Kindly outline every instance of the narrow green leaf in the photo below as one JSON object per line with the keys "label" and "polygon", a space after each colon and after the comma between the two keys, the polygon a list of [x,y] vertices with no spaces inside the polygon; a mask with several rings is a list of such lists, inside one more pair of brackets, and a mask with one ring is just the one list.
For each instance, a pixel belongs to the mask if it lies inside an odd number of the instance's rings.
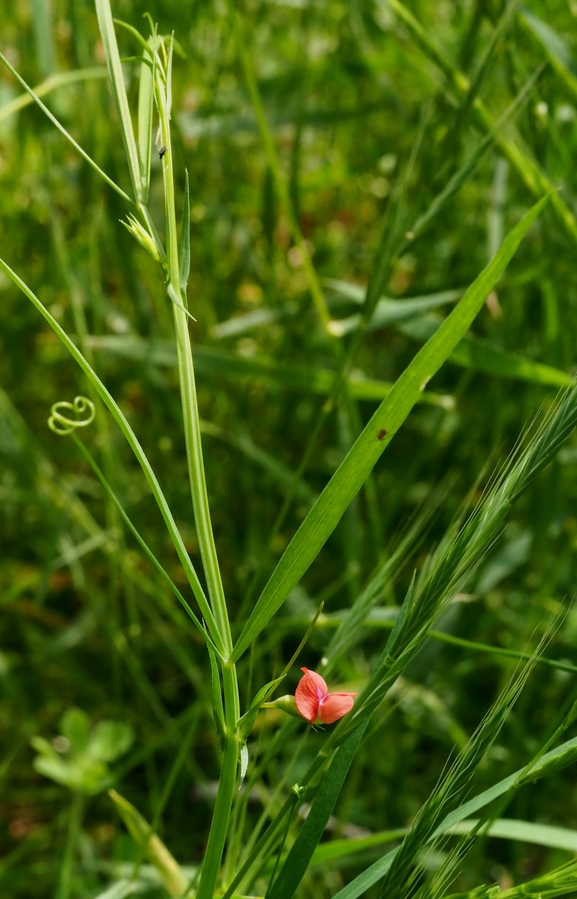
{"label": "narrow green leaf", "polygon": [[105,52],[112,93],[119,118],[123,140],[125,147],[135,199],[139,204],[143,199],[141,185],[141,180],[139,158],[125,86],[121,60],[119,54],[111,9],[109,0],[95,0],[96,9],[100,32]]}
{"label": "narrow green leaf", "polygon": [[185,185],[183,211],[182,223],[179,254],[180,260],[180,274],[181,290],[183,294],[183,300],[186,301],[186,292],[190,271],[190,209],[189,180],[188,171],[185,169]]}
{"label": "narrow green leaf", "polygon": [[[496,135],[496,141],[502,152],[533,195],[539,197],[551,194],[551,205],[559,222],[573,242],[577,242],[577,221],[571,210],[562,198],[555,185],[546,173],[527,152],[520,148],[520,142],[499,131]],[[411,12],[398,0],[387,0],[387,8],[391,7],[402,22],[408,29],[415,44],[424,54],[443,74],[447,80],[447,89],[446,94],[450,102],[454,102],[453,91],[460,95],[467,92],[470,83],[467,77],[455,64],[446,50],[438,46]],[[477,125],[486,132],[494,132],[495,123],[491,114],[480,98],[476,97],[472,106],[472,113]],[[385,6],[385,0],[376,0],[381,6]]]}
{"label": "narrow green leaf", "polygon": [[[483,829],[483,835],[498,838],[519,841],[577,852],[577,831],[566,828],[511,819],[495,819],[487,829]],[[407,833],[407,828],[381,832],[358,838],[335,840],[319,845],[311,858],[311,864],[321,864],[342,859],[354,854],[400,839]],[[450,833],[460,835],[469,833],[479,822],[475,819],[467,819],[450,828]]]}
{"label": "narrow green leaf", "polygon": [[130,203],[134,202],[97,164],[74,139],[33,90],[20,75],[4,55],[0,52],[0,59],[30,96],[33,102],[35,102],[55,126],[97,173],[121,196]]}
{"label": "narrow green leaf", "polygon": [[[154,66],[155,58],[147,43],[145,53],[145,58],[141,64],[139,88],[138,113],[138,142],[141,192],[143,204],[148,201],[152,151],[153,111],[154,89]],[[149,44],[155,39],[150,38]]]}
{"label": "narrow green leaf", "polygon": [[307,869],[316,848],[321,839],[359,745],[365,732],[368,721],[366,721],[339,747],[330,766],[324,775],[306,820],[281,869],[277,878],[267,893],[267,899],[292,899]]}
{"label": "narrow green leaf", "polygon": [[0,267],[5,273],[32,303],[45,319],[82,370],[114,418],[139,462],[162,515],[182,565],[209,629],[219,648],[220,634],[213,615],[196,572],[193,566],[169,506],[154,472],[139,441],[119,406],[89,363],[64,330],[34,293],[12,269],[0,257]]}
{"label": "narrow green leaf", "polygon": [[[531,843],[537,845],[566,850],[577,854],[577,831],[566,828],[512,819],[495,819],[487,829],[483,829],[483,835],[498,838]],[[467,834],[477,826],[478,821],[474,819],[468,819],[452,827],[450,832],[457,834]]]}
{"label": "narrow green leaf", "polygon": [[515,117],[522,108],[525,101],[529,96],[542,72],[544,67],[540,66],[525,83],[513,101],[498,120],[493,127],[479,143],[461,166],[451,177],[445,187],[433,200],[425,212],[421,214],[407,232],[406,236],[408,241],[413,242],[424,230],[449,201],[461,188],[474,172],[480,162],[496,140],[504,125]]}
{"label": "narrow green leaf", "polygon": [[238,660],[266,625],[307,570],[338,523],[349,504],[369,475],[375,464],[422,394],[431,378],[446,360],[465,334],[525,235],[548,201],[548,196],[535,204],[505,239],[496,255],[467,291],[461,301],[396,382],[390,394],[378,409],[305,519],[282,557],[245,625],[233,652],[233,659]]}

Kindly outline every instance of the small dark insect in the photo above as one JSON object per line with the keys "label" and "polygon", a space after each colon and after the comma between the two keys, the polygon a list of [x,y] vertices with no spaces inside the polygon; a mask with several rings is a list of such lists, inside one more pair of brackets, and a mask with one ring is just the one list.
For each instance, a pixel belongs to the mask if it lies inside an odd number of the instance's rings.
{"label": "small dark insect", "polygon": [[162,146],[159,151],[159,157],[161,160],[164,156],[166,152],[166,146]]}
{"label": "small dark insect", "polygon": [[381,429],[378,434],[377,439],[380,441],[382,441],[387,434],[388,433],[387,430],[383,429]]}

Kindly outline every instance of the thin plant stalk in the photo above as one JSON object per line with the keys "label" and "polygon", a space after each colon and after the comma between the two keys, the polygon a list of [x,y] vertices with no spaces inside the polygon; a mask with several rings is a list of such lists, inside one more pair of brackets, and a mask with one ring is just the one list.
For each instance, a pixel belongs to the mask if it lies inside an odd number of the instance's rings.
{"label": "thin plant stalk", "polygon": [[78,790],[72,793],[72,799],[68,814],[68,824],[67,833],[58,886],[56,893],[56,899],[66,899],[70,896],[74,863],[74,857],[81,826],[84,807],[84,794]]}
{"label": "thin plant stalk", "polygon": [[[219,630],[225,656],[230,657],[232,650],[232,637],[212,527],[203,461],[200,421],[198,409],[191,344],[186,311],[178,303],[173,303],[178,365],[189,478],[197,533],[211,604]],[[224,734],[224,750],[216,802],[196,899],[212,899],[222,860],[234,795],[239,754],[237,724],[240,714],[240,705],[236,665],[226,660],[222,666],[225,729]],[[155,83],[155,95],[160,118],[161,143],[166,148],[163,155],[163,173],[165,196],[167,242],[167,290],[171,297],[186,301],[181,285],[175,202],[173,160],[170,127],[170,96],[171,52],[164,68],[165,79],[163,84],[162,67],[158,68]],[[184,222],[182,227],[189,228],[189,222]]]}

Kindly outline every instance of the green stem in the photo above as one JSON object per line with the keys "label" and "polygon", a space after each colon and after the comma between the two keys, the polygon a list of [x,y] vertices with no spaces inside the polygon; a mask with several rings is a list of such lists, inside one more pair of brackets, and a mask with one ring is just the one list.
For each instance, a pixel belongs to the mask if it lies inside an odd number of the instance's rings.
{"label": "green stem", "polygon": [[[212,608],[225,654],[230,655],[232,648],[232,639],[211,521],[204,469],[199,415],[197,401],[191,343],[186,312],[173,302],[173,308],[182,409],[189,477],[197,535]],[[167,234],[167,293],[182,304],[175,201],[174,178],[170,126],[170,111],[167,104],[167,92],[159,77],[156,81],[156,92],[163,144],[166,148],[163,157],[163,172]],[[167,87],[171,73],[167,70]]]}
{"label": "green stem", "polygon": [[74,856],[80,830],[83,813],[84,803],[84,794],[76,790],[73,794],[68,816],[68,829],[56,895],[56,899],[68,899],[70,893],[74,861]]}
{"label": "green stem", "polygon": [[[191,343],[186,312],[181,306],[173,302],[179,376],[189,477],[195,522],[211,605],[219,632],[220,641],[227,659],[232,652],[232,637],[212,527],[205,476]],[[240,714],[239,694],[236,667],[227,661],[222,666],[225,721],[225,744],[216,802],[196,899],[212,899],[217,881],[225,845],[235,790],[239,750],[237,724]],[[171,74],[169,57],[166,72],[166,83],[157,77],[155,87],[164,150],[163,161],[167,242],[167,288],[170,298],[186,306],[186,299],[181,288],[175,202],[173,163],[170,128],[169,87]]]}
{"label": "green stem", "polygon": [[239,713],[238,700],[238,686],[235,665],[224,665],[223,670],[223,685],[226,721],[225,744],[216,802],[198,889],[195,899],[213,899],[225,845],[236,785],[236,778],[239,750],[239,744],[237,732],[237,722]]}

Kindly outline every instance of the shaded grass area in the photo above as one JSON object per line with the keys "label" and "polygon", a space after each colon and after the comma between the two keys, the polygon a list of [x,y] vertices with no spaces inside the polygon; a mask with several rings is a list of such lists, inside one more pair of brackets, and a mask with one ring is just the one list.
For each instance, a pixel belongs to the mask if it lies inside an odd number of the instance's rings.
{"label": "shaded grass area", "polygon": [[[397,609],[411,581],[471,493],[477,500],[492,471],[510,454],[521,429],[573,374],[577,311],[574,277],[575,239],[567,214],[574,208],[577,104],[570,63],[519,13],[503,24],[500,4],[414,3],[409,8],[441,59],[392,4],[253,2],[239,8],[241,31],[279,163],[276,174],[259,129],[230,13],[224,3],[166,3],[115,3],[114,13],[140,29],[144,11],[179,40],[174,65],[174,157],[180,196],[186,167],[191,182],[191,268],[188,295],[198,353],[198,390],[212,518],[235,639],[284,549],[377,406],[357,385],[380,381],[378,397],[398,378],[432,330],[428,306],[416,307],[409,320],[390,318],[361,334],[345,390],[333,408],[325,406],[332,375],[360,333],[349,324],[324,335],[311,294],[310,259],[332,320],[349,322],[360,311],[353,286],[373,285],[374,301],[427,298],[444,317],[451,309],[438,295],[465,290],[535,198],[529,184],[536,168],[560,192],[531,230],[472,328],[490,355],[455,358],[441,369],[399,433],[286,604],[239,666],[243,709],[259,686],[281,672],[323,598],[325,611],[298,662],[315,669],[331,641],[330,615],[349,608],[383,555],[390,555],[427,501],[436,507],[396,577],[381,585],[377,606]],[[109,781],[140,810],[183,866],[197,867],[206,846],[220,763],[205,646],[121,521],[72,441],[60,440],[46,428],[51,405],[89,390],[53,334],[5,277],[0,280],[1,623],[0,894],[44,897],[58,888],[78,896],[96,896],[110,880],[111,865],[143,862],[106,793],[97,790],[79,809],[68,792],[33,769],[32,735],[54,740],[64,712],[78,706],[95,722],[111,719],[129,724],[135,739],[123,757],[110,761]],[[85,321],[90,359],[147,449],[196,568],[200,569],[199,543],[190,508],[170,305],[157,269],[119,224],[127,209],[33,106],[0,120],[2,257],[26,279],[55,318],[81,341]],[[450,750],[462,748],[513,671],[510,659],[431,641],[420,650],[382,706],[354,761],[326,836],[349,839],[407,827],[436,783]],[[552,617],[566,611],[545,655],[575,666],[576,449],[571,439],[515,506],[502,536],[436,626],[454,637],[521,652],[537,643]],[[59,73],[105,65],[94,12],[89,4],[36,2],[3,8],[2,52],[31,85]],[[476,793],[521,767],[536,753],[574,692],[573,673],[539,666],[477,774]],[[139,531],[189,601],[188,586],[141,473],[103,407],[83,438]],[[129,188],[121,137],[106,82],[99,76],[59,87],[44,96],[49,107],[117,184]],[[295,763],[293,755],[305,729],[294,726],[253,785],[228,861],[230,873],[263,808],[276,812],[285,797],[280,781],[299,782],[326,736],[310,732]],[[487,837],[467,857],[458,888],[499,880],[503,886],[535,876],[567,860],[566,849]],[[504,817],[576,828],[571,767],[514,794]],[[369,620],[362,640],[340,658],[334,678],[351,691],[365,685],[383,649],[383,631]],[[344,855],[313,868],[300,887],[301,896],[332,896],[364,867],[359,857]],[[573,52],[575,17],[565,3],[530,4]],[[280,712],[261,713],[248,746],[253,766],[284,725]],[[149,207],[158,222],[163,212],[161,161],[154,152]],[[481,100],[495,124],[517,97],[518,105],[479,154],[487,130],[474,103]],[[455,189],[420,234],[413,228],[456,175]],[[0,98],[6,105],[21,93],[16,81],[4,70]],[[130,99],[138,94],[138,63],[125,64]],[[137,53],[129,35],[118,30],[123,57]],[[470,81],[443,66],[450,57]]]}

